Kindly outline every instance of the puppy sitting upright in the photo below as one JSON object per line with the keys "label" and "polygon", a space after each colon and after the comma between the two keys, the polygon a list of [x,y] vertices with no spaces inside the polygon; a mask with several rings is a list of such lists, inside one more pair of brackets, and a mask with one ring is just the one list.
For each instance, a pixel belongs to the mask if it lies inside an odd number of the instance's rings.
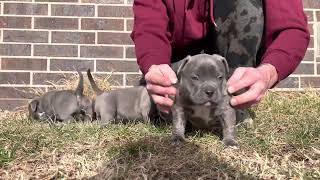
{"label": "puppy sitting upright", "polygon": [[128,88],[122,89],[112,90],[108,92],[104,92],[100,90],[94,81],[89,68],[88,68],[87,74],[91,85],[93,89],[97,95],[94,107],[94,111],[98,120],[100,120],[101,125],[105,125],[109,124],[112,120],[142,120],[145,122],[149,122],[150,118],[155,114],[156,109],[148,93],[147,89],[143,86],[139,86]]}
{"label": "puppy sitting upright", "polygon": [[185,140],[185,129],[187,121],[197,128],[209,130],[213,130],[220,126],[222,127],[223,137],[223,142],[228,146],[237,146],[237,143],[235,139],[236,114],[235,109],[231,107],[229,103],[230,99],[226,89],[226,77],[229,70],[226,60],[222,56],[216,55],[201,54],[193,56],[188,56],[177,64],[173,64],[173,68],[177,73],[178,78],[177,89],[177,93],[174,105],[172,109],[173,122],[172,141],[173,144],[178,144]]}
{"label": "puppy sitting upright", "polygon": [[69,122],[75,120],[91,120],[92,114],[92,104],[90,99],[83,95],[83,77],[82,73],[78,71],[79,76],[79,80],[78,85],[75,91],[71,90],[61,90],[51,91],[46,93],[39,98],[34,99],[30,102],[28,107],[29,113],[29,117],[33,119],[40,120],[44,120],[65,122]]}

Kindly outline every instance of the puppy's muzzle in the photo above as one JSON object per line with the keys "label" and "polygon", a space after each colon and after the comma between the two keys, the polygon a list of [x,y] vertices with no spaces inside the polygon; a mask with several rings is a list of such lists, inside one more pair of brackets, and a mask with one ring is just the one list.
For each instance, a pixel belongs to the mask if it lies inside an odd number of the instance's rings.
{"label": "puppy's muzzle", "polygon": [[217,88],[211,85],[208,85],[204,87],[203,90],[204,94],[209,98],[212,98],[215,94],[217,92]]}

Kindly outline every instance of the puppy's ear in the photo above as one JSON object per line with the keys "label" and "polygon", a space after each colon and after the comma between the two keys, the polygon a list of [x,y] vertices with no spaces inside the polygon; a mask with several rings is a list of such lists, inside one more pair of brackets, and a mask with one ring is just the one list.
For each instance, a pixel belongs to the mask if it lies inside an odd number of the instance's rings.
{"label": "puppy's ear", "polygon": [[32,100],[29,104],[29,110],[32,112],[36,112],[36,111],[38,107],[39,101],[37,100]]}
{"label": "puppy's ear", "polygon": [[185,66],[188,62],[189,61],[190,61],[192,57],[189,55],[183,59],[179,61],[175,64],[176,68],[173,68],[175,70],[176,69],[176,73],[179,79],[182,70],[183,70]]}
{"label": "puppy's ear", "polygon": [[214,54],[213,56],[218,56],[217,60],[218,58],[224,65],[226,74],[228,75],[230,70],[229,71],[229,66],[227,60],[222,56]]}

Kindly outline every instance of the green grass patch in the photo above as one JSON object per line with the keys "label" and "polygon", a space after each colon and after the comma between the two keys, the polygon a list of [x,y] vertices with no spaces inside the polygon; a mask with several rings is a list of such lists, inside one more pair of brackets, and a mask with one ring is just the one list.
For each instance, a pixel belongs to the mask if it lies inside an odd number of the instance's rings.
{"label": "green grass patch", "polygon": [[228,178],[235,179],[289,179],[293,178],[312,179],[320,178],[320,94],[314,90],[305,92],[270,92],[260,105],[251,109],[254,122],[252,126],[238,126],[238,133],[239,149],[229,149],[224,147],[218,137],[209,132],[202,133],[198,132],[193,132],[188,135],[186,143],[180,147],[172,147],[170,143],[171,125],[160,125],[138,123],[118,124],[113,124],[105,128],[101,128],[94,123],[57,124],[53,125],[27,120],[25,112],[0,112],[0,175],[2,179],[80,179],[84,178],[99,179],[113,178],[118,179],[159,179],[163,178],[172,179],[224,179]]}

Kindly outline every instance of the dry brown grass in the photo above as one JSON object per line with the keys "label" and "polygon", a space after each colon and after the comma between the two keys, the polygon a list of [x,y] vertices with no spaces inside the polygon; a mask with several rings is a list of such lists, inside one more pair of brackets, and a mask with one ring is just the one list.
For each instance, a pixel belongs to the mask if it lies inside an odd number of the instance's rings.
{"label": "dry brown grass", "polygon": [[[180,147],[174,148],[169,144],[170,132],[170,125],[159,125],[135,123],[111,125],[105,128],[101,128],[96,124],[83,123],[51,125],[28,120],[24,111],[20,112],[0,112],[0,175],[2,179],[106,179],[110,178],[119,179],[320,179],[320,92],[310,90],[305,92],[269,92],[267,96],[259,106],[252,109],[254,123],[252,127],[238,126],[238,138],[240,149],[226,149],[215,135],[208,133],[191,132],[188,136],[188,142]],[[68,87],[74,87],[77,81],[73,80]],[[87,88],[85,93],[92,94]]]}

